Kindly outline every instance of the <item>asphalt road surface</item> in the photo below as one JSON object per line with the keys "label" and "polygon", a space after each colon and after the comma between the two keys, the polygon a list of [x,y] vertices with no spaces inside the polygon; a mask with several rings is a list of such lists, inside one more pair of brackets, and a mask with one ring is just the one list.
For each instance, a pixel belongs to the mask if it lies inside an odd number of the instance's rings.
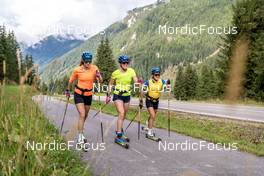
{"label": "asphalt road surface", "polygon": [[[174,176],[205,176],[209,175],[246,176],[261,176],[264,172],[264,157],[259,157],[243,152],[233,151],[234,147],[230,147],[227,143],[225,148],[218,147],[214,146],[210,143],[189,137],[172,132],[170,138],[167,135],[167,131],[162,129],[155,129],[156,135],[162,138],[163,142],[159,143],[146,139],[142,133],[139,141],[137,138],[137,124],[133,122],[126,135],[131,138],[130,149],[125,149],[114,143],[116,117],[104,114],[91,119],[91,116],[97,112],[92,110],[89,114],[89,117],[85,124],[85,135],[88,139],[88,142],[95,147],[87,152],[82,152],[82,158],[90,165],[94,175],[129,176],[142,176],[151,175]],[[35,96],[34,99],[39,105],[47,117],[55,126],[59,128],[61,123],[63,114],[65,107],[65,102],[60,101],[50,97],[44,96]],[[78,118],[78,114],[74,105],[70,104],[68,107],[63,130],[63,134],[67,140],[74,140],[76,135],[76,123]],[[98,142],[101,146],[100,123],[102,120],[104,128],[104,150],[100,147],[96,147]],[[130,122],[125,121],[125,126]],[[187,147],[192,145],[195,147]],[[197,150],[200,146],[201,150]]]}
{"label": "asphalt road surface", "polygon": [[[264,122],[264,107],[253,106],[235,105],[220,104],[202,103],[194,103],[190,102],[178,101],[172,100],[174,101],[170,101],[170,110],[181,112],[184,112],[197,114],[210,116],[215,117],[229,118],[234,119],[251,121],[258,122]],[[163,109],[167,109],[168,107],[168,101],[166,100],[160,100],[159,108]],[[133,105],[138,105],[138,99],[132,98],[131,103]],[[100,97],[103,101],[106,97]],[[94,96],[94,99],[98,99],[98,97]]]}

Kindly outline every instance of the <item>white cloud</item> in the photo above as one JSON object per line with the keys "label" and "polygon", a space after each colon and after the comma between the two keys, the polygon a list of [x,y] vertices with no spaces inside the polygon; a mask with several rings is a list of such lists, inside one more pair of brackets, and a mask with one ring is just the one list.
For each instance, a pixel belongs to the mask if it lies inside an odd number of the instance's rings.
{"label": "white cloud", "polygon": [[0,24],[5,24],[10,29],[14,30],[19,41],[36,42],[41,37],[51,34],[65,32],[78,34],[83,33],[91,35],[96,33],[102,30],[114,22],[123,18],[128,10],[155,2],[157,0],[1,0],[0,13]]}

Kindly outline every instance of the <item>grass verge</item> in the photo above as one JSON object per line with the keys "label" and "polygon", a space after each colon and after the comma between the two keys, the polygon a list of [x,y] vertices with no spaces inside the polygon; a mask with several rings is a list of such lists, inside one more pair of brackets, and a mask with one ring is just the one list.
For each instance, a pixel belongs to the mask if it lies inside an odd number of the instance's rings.
{"label": "grass verge", "polygon": [[211,99],[207,100],[190,100],[186,102],[201,103],[208,103],[219,104],[228,105],[228,104],[232,105],[249,106],[253,106],[262,107],[264,106],[264,102],[257,101],[249,99],[235,101],[235,102],[225,100],[217,99]]}
{"label": "grass verge", "polygon": [[0,175],[39,175],[43,176],[56,175],[91,175],[90,169],[80,159],[77,152],[66,150],[35,150],[27,149],[27,141],[32,142],[34,141],[38,143],[50,143],[55,140],[58,143],[65,142],[59,135],[57,129],[52,125],[48,121],[40,111],[37,106],[32,100],[31,97],[37,93],[29,87],[8,86],[4,87],[0,87],[0,155]]}

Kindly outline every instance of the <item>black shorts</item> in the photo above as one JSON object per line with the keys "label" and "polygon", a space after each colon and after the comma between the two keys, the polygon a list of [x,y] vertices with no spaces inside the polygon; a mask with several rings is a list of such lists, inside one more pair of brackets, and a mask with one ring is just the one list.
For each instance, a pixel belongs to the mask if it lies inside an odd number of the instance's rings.
{"label": "black shorts", "polygon": [[74,100],[75,104],[82,103],[84,103],[84,105],[89,105],[90,106],[92,102],[92,95],[88,96],[84,96],[76,93],[75,91],[74,93]]}
{"label": "black shorts", "polygon": [[155,102],[153,102],[150,100],[146,99],[146,106],[147,108],[152,107],[156,110],[157,108],[158,110],[159,101]]}
{"label": "black shorts", "polygon": [[114,94],[113,97],[113,101],[118,100],[120,100],[124,102],[125,103],[129,103],[130,101],[130,96],[122,96]]}

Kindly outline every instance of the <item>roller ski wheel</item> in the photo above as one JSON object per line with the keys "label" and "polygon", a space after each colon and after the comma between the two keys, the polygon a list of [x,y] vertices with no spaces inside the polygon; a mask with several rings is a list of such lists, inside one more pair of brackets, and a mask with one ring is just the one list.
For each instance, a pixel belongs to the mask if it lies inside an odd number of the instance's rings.
{"label": "roller ski wheel", "polygon": [[130,142],[130,138],[127,137],[123,135],[122,138],[124,140],[127,142]]}
{"label": "roller ski wheel", "polygon": [[126,149],[129,149],[129,144],[128,144],[121,138],[117,138],[116,136],[115,141],[115,143]]}
{"label": "roller ski wheel", "polygon": [[144,126],[141,127],[142,131],[143,131],[147,132],[147,128]]}
{"label": "roller ski wheel", "polygon": [[154,136],[155,135],[151,136],[147,134],[146,133],[146,138],[152,140],[156,142],[158,142],[162,141],[162,139]]}
{"label": "roller ski wheel", "polygon": [[86,152],[89,150],[87,149],[85,144],[87,143],[87,139],[84,139],[83,142],[79,143],[76,144],[85,152]]}
{"label": "roller ski wheel", "polygon": [[82,148],[84,152],[87,152],[89,150],[87,149],[85,143],[86,145],[88,141],[86,140],[88,139],[84,139],[84,141],[83,148]]}

